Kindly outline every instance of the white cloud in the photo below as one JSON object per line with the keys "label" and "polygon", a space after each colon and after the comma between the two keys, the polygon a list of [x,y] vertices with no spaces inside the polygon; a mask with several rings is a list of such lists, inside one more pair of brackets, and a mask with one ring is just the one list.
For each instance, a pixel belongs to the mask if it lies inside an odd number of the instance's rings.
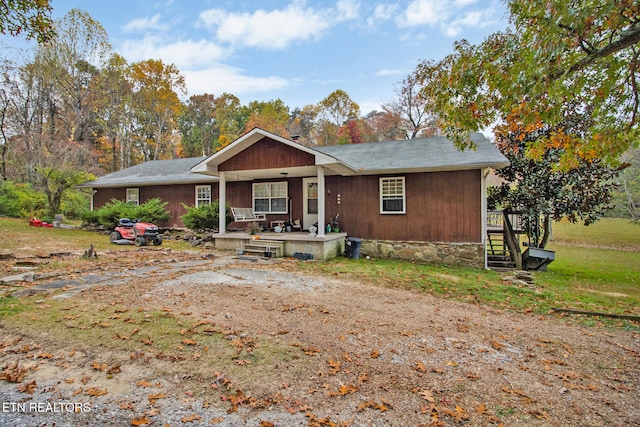
{"label": "white cloud", "polygon": [[473,8],[478,0],[412,0],[405,10],[396,21],[397,25],[401,28],[424,26],[439,27],[445,35],[452,37],[456,37],[467,28],[487,27],[495,24],[500,20],[496,18],[497,10],[493,5],[483,8]]}
{"label": "white cloud", "polygon": [[151,17],[134,19],[123,26],[123,31],[128,32],[142,32],[151,30],[158,31],[164,31],[170,28],[168,25],[162,24],[159,23],[161,17],[159,13]]}
{"label": "white cloud", "polygon": [[491,26],[497,23],[497,19],[495,17],[496,12],[492,9],[481,10],[471,11],[463,15],[458,19],[456,19],[448,23],[444,26],[444,30],[447,35],[451,37],[456,37],[466,28],[472,27],[479,28]]}
{"label": "white cloud", "polygon": [[259,77],[247,76],[244,71],[238,68],[220,64],[205,69],[185,71],[183,73],[188,87],[191,93],[209,93],[218,96],[225,92],[239,96],[246,93],[265,92],[283,89],[293,83],[285,79],[275,76]]}
{"label": "white cloud", "polygon": [[413,0],[408,6],[403,15],[399,18],[398,23],[401,27],[410,27],[422,25],[435,25],[447,20],[450,14],[452,5],[450,1],[444,0]]}
{"label": "white cloud", "polygon": [[338,0],[336,5],[337,11],[337,18],[340,20],[345,21],[357,19],[359,15],[359,11],[360,3],[355,0]]}
{"label": "white cloud", "polygon": [[130,61],[137,61],[149,59],[162,58],[163,62],[168,63],[172,63],[181,68],[190,68],[195,69],[210,64],[215,63],[228,57],[228,50],[212,42],[204,40],[181,40],[169,43],[160,36],[148,36],[140,40],[128,40],[123,43],[121,49],[122,55]]}
{"label": "white cloud", "polygon": [[220,9],[211,9],[201,12],[199,18],[199,23],[214,30],[218,40],[240,47],[255,47],[267,49],[282,49],[297,41],[303,41],[320,38],[327,30],[341,22],[354,19],[358,16],[359,4],[354,0],[339,0],[335,9],[315,9],[305,6],[303,2],[296,1],[283,9],[278,9],[267,11],[261,9],[250,13],[240,13],[230,12]]}
{"label": "white cloud", "polygon": [[378,4],[375,8],[373,14],[367,18],[367,26],[372,27],[376,26],[377,22],[385,22],[391,19],[395,15],[398,5],[396,4]]}
{"label": "white cloud", "polygon": [[404,71],[397,69],[381,69],[374,74],[377,76],[385,76],[400,75],[405,73]]}

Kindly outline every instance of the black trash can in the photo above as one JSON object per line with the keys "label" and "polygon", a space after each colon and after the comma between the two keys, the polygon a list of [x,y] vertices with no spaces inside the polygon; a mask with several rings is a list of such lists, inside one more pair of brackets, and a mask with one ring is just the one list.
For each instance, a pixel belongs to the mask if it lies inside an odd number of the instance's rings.
{"label": "black trash can", "polygon": [[347,257],[353,259],[359,259],[360,255],[360,251],[362,242],[362,239],[353,237],[347,238],[347,248],[346,246]]}

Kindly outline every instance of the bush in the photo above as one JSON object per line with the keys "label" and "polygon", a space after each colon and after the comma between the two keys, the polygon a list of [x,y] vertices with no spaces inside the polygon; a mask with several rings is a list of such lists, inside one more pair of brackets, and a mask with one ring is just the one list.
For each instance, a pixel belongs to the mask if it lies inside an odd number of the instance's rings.
{"label": "bush", "polygon": [[3,181],[0,185],[0,215],[8,217],[28,219],[34,216],[43,217],[47,210],[47,200],[45,196],[31,188],[29,184],[16,183],[12,181]]}
{"label": "bush", "polygon": [[60,209],[59,213],[63,214],[65,218],[79,218],[81,214],[89,209],[90,205],[90,195],[74,189],[69,189],[63,193],[63,197],[61,201]]}
{"label": "bush", "polygon": [[157,224],[165,222],[170,219],[170,214],[165,208],[168,203],[162,201],[158,198],[154,198],[149,200],[141,205],[137,206],[118,200],[114,199],[99,209],[93,212],[89,211],[82,213],[83,225],[101,225],[108,228],[112,228],[116,226],[120,218],[140,219],[141,221]]}
{"label": "bush", "polygon": [[[217,229],[219,224],[219,203],[217,200],[209,204],[205,204],[198,207],[193,207],[183,204],[183,206],[188,212],[180,217],[186,227],[192,230],[198,230]],[[226,214],[228,223],[234,220],[230,215],[228,208]]]}

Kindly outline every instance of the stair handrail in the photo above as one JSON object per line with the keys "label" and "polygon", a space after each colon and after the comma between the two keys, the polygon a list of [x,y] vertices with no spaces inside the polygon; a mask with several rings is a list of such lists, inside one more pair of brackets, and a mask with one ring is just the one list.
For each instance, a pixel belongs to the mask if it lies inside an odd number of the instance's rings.
{"label": "stair handrail", "polygon": [[504,232],[505,240],[507,244],[511,258],[515,263],[518,270],[522,269],[522,254],[521,249],[512,225],[509,215],[515,213],[508,210],[503,210],[503,220]]}

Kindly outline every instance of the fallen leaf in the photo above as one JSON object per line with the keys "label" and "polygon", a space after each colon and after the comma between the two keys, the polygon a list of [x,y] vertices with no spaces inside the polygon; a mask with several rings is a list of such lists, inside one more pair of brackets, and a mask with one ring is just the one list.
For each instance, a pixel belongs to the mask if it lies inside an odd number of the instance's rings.
{"label": "fallen leaf", "polygon": [[420,372],[425,373],[427,370],[426,366],[421,361],[417,361],[415,366],[414,368],[415,370]]}
{"label": "fallen leaf", "polygon": [[165,394],[163,393],[160,393],[156,394],[150,395],[149,394],[148,399],[151,404],[157,403],[155,402],[160,399],[166,398],[169,397]]}
{"label": "fallen leaf", "polygon": [[27,383],[22,384],[18,386],[18,390],[23,393],[32,394],[33,394],[37,385],[35,380],[34,380]]}
{"label": "fallen leaf", "polygon": [[105,388],[104,390],[97,388],[90,388],[84,393],[90,396],[94,396],[95,397],[104,395],[108,394],[108,392]]}
{"label": "fallen leaf", "polygon": [[419,393],[422,397],[424,399],[431,403],[435,403],[437,401],[436,400],[432,392],[428,390],[424,390]]}
{"label": "fallen leaf", "polygon": [[145,380],[141,380],[136,383],[136,385],[139,387],[143,387],[147,388],[148,387],[152,387],[152,383],[149,382]]}
{"label": "fallen leaf", "polygon": [[145,416],[147,415],[143,415],[141,418],[137,419],[132,419],[131,424],[135,426],[142,426],[150,424],[152,422]]}

